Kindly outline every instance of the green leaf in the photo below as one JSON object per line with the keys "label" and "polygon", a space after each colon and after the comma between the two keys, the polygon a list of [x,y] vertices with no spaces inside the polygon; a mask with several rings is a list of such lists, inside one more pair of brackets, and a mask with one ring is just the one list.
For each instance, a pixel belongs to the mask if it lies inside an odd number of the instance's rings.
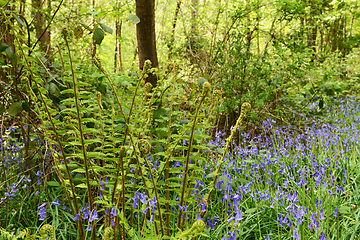
{"label": "green leaf", "polygon": [[204,78],[200,77],[202,78],[199,78],[198,82],[198,86],[201,90],[203,88],[203,84],[206,82],[208,82],[208,80]]}
{"label": "green leaf", "polygon": [[24,103],[26,102],[22,103],[22,107],[25,111],[29,112],[30,110],[30,106],[26,103]]}
{"label": "green leaf", "polygon": [[15,14],[13,12],[12,14],[16,20],[17,20],[20,25],[25,26],[24,22]]}
{"label": "green leaf", "polygon": [[249,214],[251,213],[254,213],[256,210],[256,208],[251,208],[249,209],[248,209],[244,212]]}
{"label": "green leaf", "polygon": [[84,8],[80,10],[79,13],[80,14],[82,14],[89,11],[89,9],[88,8]]}
{"label": "green leaf", "polygon": [[102,29],[106,32],[110,33],[111,35],[113,33],[113,29],[109,27],[102,23],[98,22],[98,23]]}
{"label": "green leaf", "polygon": [[12,104],[11,104],[9,108],[8,107],[8,112],[10,116],[14,116],[19,113],[22,109],[22,103],[20,102],[16,102]]}
{"label": "green leaf", "polygon": [[12,59],[14,55],[11,47],[9,47],[5,49],[5,51],[9,58]]}
{"label": "green leaf", "polygon": [[155,110],[153,114],[153,118],[156,119],[160,119],[162,117],[168,116],[168,112],[163,108],[158,108],[160,109]]}
{"label": "green leaf", "polygon": [[4,107],[0,105],[0,114],[3,114],[5,112],[5,108]]}
{"label": "green leaf", "polygon": [[216,151],[217,152],[221,154],[224,153],[224,149],[220,148],[217,148]]}
{"label": "green leaf", "polygon": [[105,32],[104,34],[104,30],[100,28],[96,28],[96,29],[93,35],[93,39],[95,42],[95,43],[100,45],[104,38]]}
{"label": "green leaf", "polygon": [[77,185],[74,187],[81,188],[85,188],[86,190],[87,186],[85,183],[82,183]]}
{"label": "green leaf", "polygon": [[105,95],[106,93],[106,85],[102,84],[99,84],[96,89],[97,89],[97,92],[98,90],[101,94]]}
{"label": "green leaf", "polygon": [[134,24],[138,24],[140,21],[139,17],[137,15],[133,14],[130,15],[130,16],[125,19],[127,20]]}
{"label": "green leaf", "polygon": [[46,183],[50,186],[52,186],[57,187],[61,185],[57,182],[53,181],[49,181]]}
{"label": "green leaf", "polygon": [[54,83],[50,83],[49,85],[49,89],[47,89],[50,93],[51,94],[55,96],[59,96],[60,92],[59,94],[60,91],[56,84]]}
{"label": "green leaf", "polygon": [[5,44],[6,43],[1,43],[0,46],[0,52],[4,52],[8,47],[9,49],[9,45]]}

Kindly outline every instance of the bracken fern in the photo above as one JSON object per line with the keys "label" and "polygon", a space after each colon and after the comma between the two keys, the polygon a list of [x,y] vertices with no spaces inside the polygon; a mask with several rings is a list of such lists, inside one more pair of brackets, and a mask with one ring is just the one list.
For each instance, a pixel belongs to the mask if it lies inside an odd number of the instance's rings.
{"label": "bracken fern", "polygon": [[[78,80],[76,75],[81,73],[74,63],[78,61],[72,54],[67,29],[63,28],[62,32],[67,52],[68,60],[64,81],[68,83],[69,88],[60,92],[69,96],[60,102],[65,107],[59,112],[54,109],[43,88],[35,70],[30,72],[36,80],[32,85],[39,91],[38,98],[33,92],[33,97],[41,122],[45,126],[44,135],[49,144],[58,176],[66,194],[67,201],[71,207],[80,239],[86,239],[85,230],[92,231],[92,238],[96,240],[98,213],[105,211],[105,219],[99,220],[98,224],[105,226],[104,239],[112,239],[112,233],[118,239],[128,239],[136,235],[139,238],[168,238],[176,239],[191,238],[203,233],[205,223],[199,218],[200,210],[198,202],[191,195],[196,183],[205,172],[201,165],[211,157],[205,144],[214,114],[214,109],[220,97],[219,91],[212,94],[212,99],[208,98],[211,87],[210,83],[204,83],[202,92],[194,97],[183,97],[185,92],[178,81],[177,66],[172,66],[172,76],[159,78],[157,86],[153,89],[150,83],[142,84],[151,70],[151,61],[146,61],[144,67],[134,85],[126,91],[119,88],[113,78],[106,70],[98,56],[93,57],[93,62],[107,80],[110,91],[106,94],[98,92],[88,83]],[[241,124],[250,110],[250,105],[245,103],[238,121],[227,141],[226,152],[229,147],[236,130]],[[203,201],[209,201],[221,164],[213,178],[213,183]],[[191,109],[181,109],[185,100]],[[80,202],[85,202],[81,208]]]}

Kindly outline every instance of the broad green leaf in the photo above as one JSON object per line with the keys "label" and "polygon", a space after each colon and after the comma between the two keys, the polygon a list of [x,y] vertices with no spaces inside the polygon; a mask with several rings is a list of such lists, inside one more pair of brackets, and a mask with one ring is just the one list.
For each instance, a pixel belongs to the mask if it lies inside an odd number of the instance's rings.
{"label": "broad green leaf", "polygon": [[248,209],[244,212],[249,214],[251,213],[254,213],[256,210],[256,208],[251,208],[249,209]]}
{"label": "broad green leaf", "polygon": [[12,14],[16,20],[17,20],[20,25],[25,26],[24,22],[15,14],[13,12]]}
{"label": "broad green leaf", "polygon": [[101,92],[101,94],[106,94],[106,85],[104,84],[99,84],[97,87],[97,91]]}
{"label": "broad green leaf", "polygon": [[81,183],[81,184],[75,186],[78,188],[85,188],[86,190],[87,186],[85,183]]}
{"label": "broad green leaf", "polygon": [[10,116],[14,116],[19,113],[22,109],[22,103],[20,102],[16,102],[12,104],[11,104],[9,108],[8,107],[8,112]]}
{"label": "broad green leaf", "polygon": [[9,45],[5,44],[6,43],[1,43],[0,46],[0,52],[4,52],[8,47],[9,49]]}
{"label": "broad green leaf", "polygon": [[50,83],[47,90],[49,91],[49,93],[55,96],[59,96],[60,92],[59,94],[60,91],[56,84],[54,83]]}
{"label": "broad green leaf", "polygon": [[93,35],[93,39],[95,42],[95,43],[100,45],[102,42],[104,38],[104,34],[105,34],[103,29],[99,28],[96,28],[94,33]]}
{"label": "broad green leaf", "polygon": [[54,181],[49,181],[46,183],[50,186],[52,186],[57,187],[61,185],[57,182],[55,181]]}
{"label": "broad green leaf", "polygon": [[9,58],[12,59],[14,55],[11,47],[9,47],[5,49],[5,51]]}
{"label": "broad green leaf", "polygon": [[113,33],[113,29],[109,27],[102,23],[98,22],[98,23],[102,29],[106,32],[110,33],[111,35]]}
{"label": "broad green leaf", "polygon": [[202,78],[202,77],[198,79],[198,86],[201,90],[203,88],[203,84],[206,82],[208,82],[208,80],[204,78]]}
{"label": "broad green leaf", "polygon": [[80,10],[79,13],[80,14],[82,14],[89,11],[89,9],[88,8],[84,8]]}
{"label": "broad green leaf", "polygon": [[127,20],[134,24],[138,24],[140,21],[139,17],[137,15],[133,14],[130,15],[130,16],[125,19]]}
{"label": "broad green leaf", "polygon": [[84,168],[76,168],[78,169],[74,169],[73,172],[81,173],[85,173],[86,172]]}
{"label": "broad green leaf", "polygon": [[5,112],[5,108],[1,105],[0,106],[0,114],[3,114]]}
{"label": "broad green leaf", "polygon": [[26,103],[24,103],[26,102],[22,103],[22,107],[25,111],[29,112],[30,110],[30,106]]}

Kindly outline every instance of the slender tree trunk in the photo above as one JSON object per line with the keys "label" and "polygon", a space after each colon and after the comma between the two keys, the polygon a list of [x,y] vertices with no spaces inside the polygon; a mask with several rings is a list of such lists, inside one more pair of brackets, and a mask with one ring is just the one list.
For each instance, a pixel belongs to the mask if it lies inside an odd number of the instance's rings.
{"label": "slender tree trunk", "polygon": [[308,48],[312,49],[313,53],[312,61],[315,59],[317,50],[316,51],[316,46],[317,32],[318,28],[315,19],[317,18],[315,17],[319,15],[318,8],[318,6],[316,2],[312,1],[309,2],[310,12],[310,17],[309,15],[307,20],[308,38]]}
{"label": "slender tree trunk", "polygon": [[40,51],[44,53],[48,53],[50,49],[50,32],[48,28],[46,31],[44,31],[46,26],[45,15],[43,12],[43,8],[45,1],[41,0],[32,0],[32,4],[33,12],[35,13],[34,22],[36,33],[36,38],[41,40],[39,42],[39,47]]}
{"label": "slender tree trunk", "polygon": [[181,2],[183,1],[179,0],[178,0],[174,15],[173,24],[173,25],[170,38],[169,48],[168,61],[171,57],[174,45],[175,39],[175,32],[178,16],[179,10],[180,12]]}
{"label": "slender tree trunk", "polygon": [[[92,56],[93,58],[96,54],[96,48],[97,50],[96,42],[97,41],[93,40]],[[96,28],[96,24],[95,17],[93,17],[93,25],[94,29]],[[92,7],[94,10],[95,8],[95,0],[93,0],[91,1]]]}
{"label": "slender tree trunk", "polygon": [[199,0],[191,0],[192,12],[192,17],[191,21],[192,19],[191,26],[191,37],[195,36],[197,32],[197,12],[198,4]]}
{"label": "slender tree trunk", "polygon": [[[9,64],[13,67],[7,68],[0,68],[0,77],[6,82],[10,84],[12,83],[13,89],[12,87],[12,91],[13,96],[16,96],[19,100],[16,76],[17,70],[17,65],[15,59],[16,51],[14,41],[15,43],[15,38],[12,32],[12,28],[14,23],[13,17],[3,11],[1,12],[4,14],[0,14],[0,43],[6,44],[11,48],[11,52],[13,57],[9,57],[8,53],[4,56],[4,60],[3,65]],[[11,12],[15,10],[13,4],[9,4],[4,10],[7,10]]]}
{"label": "slender tree trunk", "polygon": [[117,72],[118,68],[122,73],[123,69],[122,54],[121,42],[122,24],[122,20],[119,21],[117,18],[116,23],[116,42],[114,64],[114,72]]}
{"label": "slender tree trunk", "polygon": [[[139,62],[139,68],[143,69],[145,60],[150,60],[152,63],[152,67],[158,67],[158,61],[156,48],[155,25],[155,0],[136,0],[136,15],[140,18],[140,22],[136,25],[137,35],[138,50]],[[158,85],[157,84],[157,76],[152,74],[148,74],[148,78],[144,81],[149,82],[154,86]]]}
{"label": "slender tree trunk", "polygon": [[191,64],[199,63],[197,55],[198,55],[198,48],[197,43],[198,39],[197,22],[197,12],[198,4],[199,0],[191,0],[191,5],[192,9],[191,16],[191,25],[190,36],[189,41],[190,39],[189,47],[190,45],[190,50],[192,53]]}

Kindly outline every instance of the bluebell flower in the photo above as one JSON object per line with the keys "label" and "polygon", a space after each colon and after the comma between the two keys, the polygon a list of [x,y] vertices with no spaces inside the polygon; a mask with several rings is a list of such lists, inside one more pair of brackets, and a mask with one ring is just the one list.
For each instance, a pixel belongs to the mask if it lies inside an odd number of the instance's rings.
{"label": "bluebell flower", "polygon": [[89,215],[90,215],[87,207],[85,210],[85,212],[83,212],[83,219],[88,219]]}
{"label": "bluebell flower", "polygon": [[243,219],[242,214],[243,213],[239,210],[237,210],[236,213],[235,217],[232,217],[227,220],[228,222],[228,223],[232,221],[233,220],[235,220],[235,225],[238,225],[238,222]]}
{"label": "bluebell flower", "polygon": [[54,202],[51,202],[52,204],[56,206],[60,206],[60,202],[57,198]]}
{"label": "bluebell flower", "polygon": [[100,191],[106,190],[104,188],[103,182],[101,176],[100,179],[100,187],[101,185]]}
{"label": "bluebell flower", "polygon": [[91,225],[90,221],[88,227],[87,231],[92,231],[93,230],[91,226]]}
{"label": "bluebell flower", "polygon": [[336,217],[337,217],[338,213],[338,209],[336,208],[335,208],[333,216]]}
{"label": "bluebell flower", "polygon": [[299,233],[298,232],[298,228],[294,228],[293,230],[293,234],[292,237],[296,240],[300,240]]}
{"label": "bluebell flower", "polygon": [[98,214],[96,210],[94,208],[94,210],[90,217],[89,221],[91,222],[95,220],[99,219],[98,216]]}
{"label": "bluebell flower", "polygon": [[111,209],[110,214],[113,216],[117,216],[117,211],[114,205]]}
{"label": "bluebell flower", "polygon": [[43,208],[48,204],[46,203],[41,204],[38,208],[38,209]]}
{"label": "bluebell flower", "polygon": [[325,237],[325,235],[323,231],[319,237],[319,240],[327,240]]}
{"label": "bluebell flower", "polygon": [[41,217],[39,219],[40,221],[45,220],[46,216],[46,213],[45,208],[40,208],[39,211],[38,215]]}

